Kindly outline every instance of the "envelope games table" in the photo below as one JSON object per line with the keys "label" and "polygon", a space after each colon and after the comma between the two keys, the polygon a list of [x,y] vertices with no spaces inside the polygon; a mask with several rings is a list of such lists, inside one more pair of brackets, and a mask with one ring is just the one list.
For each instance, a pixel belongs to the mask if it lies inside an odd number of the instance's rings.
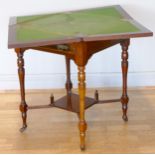
{"label": "envelope games table", "polygon": [[[154,34],[138,23],[125,12],[121,7],[116,5],[117,6],[112,6],[104,7],[82,10],[49,14],[15,17],[10,18],[9,31],[9,35],[8,48],[14,48],[18,58],[17,61],[21,95],[21,99],[20,110],[22,114],[23,126],[20,131],[25,131],[27,125],[26,121],[27,115],[27,109],[33,109],[55,107],[78,113],[79,119],[80,141],[80,146],[83,151],[85,148],[85,134],[87,126],[85,119],[85,110],[95,104],[100,103],[122,102],[123,117],[124,122],[128,120],[127,115],[127,106],[129,99],[127,92],[127,83],[128,61],[128,48],[131,38],[152,36]],[[27,106],[25,98],[25,84],[24,79],[25,77],[24,60],[23,56],[25,51],[30,49],[38,50],[40,51],[64,55],[66,59],[66,74],[67,78],[66,85],[66,96],[63,97],[55,101],[53,96],[51,96],[50,105],[44,106]],[[91,57],[94,54],[109,47],[116,45],[116,44],[120,44],[122,49],[122,69],[123,89],[121,99],[103,100],[102,102],[99,98],[98,91],[95,91],[95,98],[85,97],[86,86],[85,81],[85,67],[88,61]],[[72,84],[70,76],[70,60],[73,60],[77,66],[78,70],[78,86],[79,94],[72,93]]]}

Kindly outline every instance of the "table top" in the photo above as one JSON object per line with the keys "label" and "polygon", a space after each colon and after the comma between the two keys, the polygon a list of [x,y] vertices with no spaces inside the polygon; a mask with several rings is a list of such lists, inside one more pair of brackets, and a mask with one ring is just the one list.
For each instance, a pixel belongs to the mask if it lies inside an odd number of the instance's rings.
{"label": "table top", "polygon": [[27,16],[13,17],[10,18],[8,47],[11,48],[17,48],[32,47],[50,45],[63,44],[75,42],[86,41],[106,40],[119,39],[124,39],[138,37],[153,36],[152,32],[147,29],[138,23],[131,17],[118,5],[114,6],[103,7],[90,9],[88,9],[75,11],[71,11],[58,13],[47,14]]}

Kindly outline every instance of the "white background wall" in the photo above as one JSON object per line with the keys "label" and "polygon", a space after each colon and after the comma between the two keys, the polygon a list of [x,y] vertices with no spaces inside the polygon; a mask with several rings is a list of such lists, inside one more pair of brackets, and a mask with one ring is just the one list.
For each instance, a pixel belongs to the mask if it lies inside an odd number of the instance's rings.
{"label": "white background wall", "polygon": [[[16,55],[12,49],[10,50],[7,49],[8,27],[9,17],[12,16],[27,15],[51,12],[54,12],[93,7],[118,4],[122,6],[129,14],[142,24],[151,30],[155,32],[155,0],[76,0],[9,0],[0,0],[0,90],[11,89],[18,89],[19,86],[17,74]],[[35,89],[40,88],[59,88],[64,87],[65,79],[65,64],[64,57],[52,54],[37,52],[31,50],[25,54],[26,82],[26,88],[31,88]],[[129,86],[155,86],[155,37],[151,38],[147,38],[131,39],[131,45],[129,51],[129,60],[130,64],[129,69],[129,80],[128,82]],[[121,86],[121,61],[120,57],[121,53],[121,50],[119,45],[108,49],[95,55],[89,62],[87,66],[87,87],[108,87]],[[77,86],[76,67],[72,61],[72,79],[75,87]]]}

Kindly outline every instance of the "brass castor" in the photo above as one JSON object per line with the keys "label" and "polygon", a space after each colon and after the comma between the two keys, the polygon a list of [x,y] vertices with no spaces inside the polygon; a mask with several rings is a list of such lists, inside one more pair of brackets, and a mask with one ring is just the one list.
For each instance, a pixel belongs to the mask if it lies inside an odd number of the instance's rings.
{"label": "brass castor", "polygon": [[123,115],[122,118],[126,123],[128,121],[128,117],[125,115]]}
{"label": "brass castor", "polygon": [[85,151],[85,145],[81,145],[80,147],[81,151]]}
{"label": "brass castor", "polygon": [[21,133],[25,131],[27,127],[27,125],[23,125],[22,129],[21,127],[19,131],[21,132]]}

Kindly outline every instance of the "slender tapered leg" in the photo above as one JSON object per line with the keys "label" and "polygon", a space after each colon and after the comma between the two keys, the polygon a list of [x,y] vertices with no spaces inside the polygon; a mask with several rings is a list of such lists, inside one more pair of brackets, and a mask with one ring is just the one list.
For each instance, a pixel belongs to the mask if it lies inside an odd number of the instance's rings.
{"label": "slender tapered leg", "polygon": [[127,94],[127,81],[128,65],[128,49],[130,42],[129,40],[126,40],[121,42],[122,52],[122,72],[123,84],[123,88],[121,100],[122,105],[123,115],[122,117],[124,121],[128,121],[127,113],[128,105],[129,98]]}
{"label": "slender tapered leg", "polygon": [[78,66],[78,78],[79,84],[78,82],[79,96],[79,107],[80,105],[79,110],[80,108],[79,113],[79,122],[80,138],[80,144],[81,150],[84,150],[85,148],[85,133],[87,126],[85,119],[85,88],[86,90],[85,86],[86,88],[85,83],[85,67],[81,66]]}
{"label": "slender tapered leg", "polygon": [[18,60],[17,59],[18,68],[18,72],[20,85],[21,101],[20,108],[19,106],[22,115],[23,125],[21,129],[20,130],[22,133],[27,127],[27,122],[26,124],[27,114],[27,107],[28,107],[25,100],[25,73],[24,64],[23,53],[25,52],[21,51],[19,52],[17,52]]}
{"label": "slender tapered leg", "polygon": [[67,94],[70,93],[71,93],[72,85],[71,79],[70,76],[70,60],[67,56],[66,59],[66,75],[67,79],[66,82],[66,86]]}

